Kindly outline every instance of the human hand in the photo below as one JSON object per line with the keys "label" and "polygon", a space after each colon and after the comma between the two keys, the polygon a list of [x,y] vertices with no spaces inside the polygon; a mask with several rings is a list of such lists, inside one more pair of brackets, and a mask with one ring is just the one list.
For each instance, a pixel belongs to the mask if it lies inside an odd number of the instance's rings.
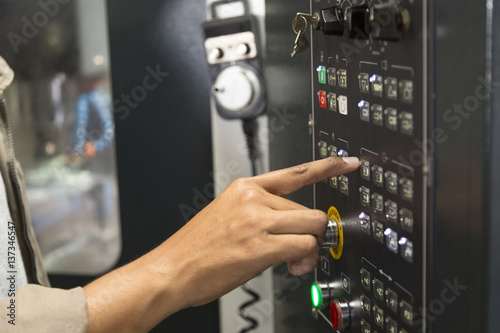
{"label": "human hand", "polygon": [[216,299],[246,282],[274,264],[286,261],[292,274],[299,275],[310,271],[317,265],[319,248],[326,230],[327,217],[324,212],[309,209],[282,197],[303,187],[331,177],[351,172],[359,168],[359,160],[355,158],[329,158],[307,164],[235,181],[218,197],[175,234],[158,247],[137,260],[102,277],[84,288],[87,299],[88,323],[88,332],[147,332],[163,319],[186,307],[200,305]]}
{"label": "human hand", "polygon": [[357,158],[346,159],[347,163],[342,158],[330,158],[250,178],[240,179],[231,184],[226,190],[176,234],[165,243],[169,249],[168,255],[171,259],[173,254],[177,263],[189,258],[190,264],[182,279],[190,281],[189,286],[196,289],[195,297],[190,305],[202,304],[217,298],[244,283],[272,265],[286,261],[292,275],[301,275],[315,269],[319,258],[319,248],[322,243],[327,224],[327,217],[324,212],[309,209],[282,197],[303,187],[330,177],[352,172],[360,166]]}

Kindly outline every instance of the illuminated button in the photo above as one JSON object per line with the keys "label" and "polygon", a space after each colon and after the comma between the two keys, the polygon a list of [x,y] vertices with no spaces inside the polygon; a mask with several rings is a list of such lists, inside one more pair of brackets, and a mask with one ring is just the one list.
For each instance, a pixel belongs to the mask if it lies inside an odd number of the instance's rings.
{"label": "illuminated button", "polygon": [[313,307],[317,309],[322,309],[328,307],[331,300],[331,288],[329,284],[325,283],[315,282],[311,287],[311,298]]}
{"label": "illuminated button", "polygon": [[342,331],[346,329],[350,326],[350,308],[346,300],[333,300],[330,306],[330,317],[333,328],[339,331]]}
{"label": "illuminated button", "polygon": [[414,131],[414,127],[413,114],[412,114],[408,112],[402,112],[399,116],[400,132],[405,135],[412,136]]}
{"label": "illuminated button", "polygon": [[370,92],[370,87],[369,74],[365,73],[358,74],[360,92],[362,93],[369,94]]}
{"label": "illuminated button", "polygon": [[360,223],[361,227],[361,230],[369,235],[370,235],[371,221],[371,220],[370,216],[365,213],[361,213],[359,216]]}
{"label": "illuminated button", "polygon": [[391,228],[387,228],[384,233],[386,237],[386,244],[388,249],[392,252],[397,254],[398,252],[398,236],[397,232],[391,229]]}
{"label": "illuminated button", "polygon": [[362,186],[360,189],[360,199],[362,206],[369,208],[371,207],[371,202],[370,189],[366,187]]}
{"label": "illuminated button", "polygon": [[319,100],[319,104],[320,108],[327,108],[327,98],[326,91],[320,91],[318,92]]}
{"label": "illuminated button", "polygon": [[386,98],[393,100],[397,100],[398,96],[398,86],[397,79],[395,78],[386,78],[384,82],[385,88],[385,94]]}
{"label": "illuminated button", "polygon": [[347,88],[347,71],[345,70],[339,70],[337,71],[338,81],[338,86],[342,88]]}
{"label": "illuminated button", "polygon": [[347,115],[348,113],[348,100],[346,96],[341,95],[337,97],[338,105],[338,112],[343,115]]}
{"label": "illuminated button", "polygon": [[374,165],[372,168],[373,178],[373,182],[376,186],[381,187],[383,187],[383,182],[384,184],[383,178],[384,180],[383,172],[383,168],[377,165]]}
{"label": "illuminated button", "polygon": [[398,297],[397,293],[396,293],[390,289],[387,289],[385,293],[386,297],[386,302],[388,309],[397,314],[398,310]]}
{"label": "illuminated button", "polygon": [[388,171],[384,174],[386,181],[386,187],[388,191],[389,192],[393,194],[398,194],[398,176],[396,173],[389,171]]}
{"label": "illuminated button", "polygon": [[360,163],[360,168],[361,178],[367,181],[370,181],[371,179],[371,175],[370,164],[369,162],[365,160],[361,160]]}
{"label": "illuminated button", "polygon": [[380,105],[379,105],[376,104],[371,107],[372,115],[372,120],[373,124],[378,126],[382,126],[384,125],[383,114],[383,107]]}
{"label": "illuminated button", "polygon": [[387,317],[386,320],[386,327],[387,333],[398,333],[398,326],[396,321],[389,317]]}
{"label": "illuminated button", "polygon": [[394,131],[398,131],[398,117],[397,110],[393,108],[388,108],[384,111],[385,119],[385,124],[387,129]]}
{"label": "illuminated button", "polygon": [[371,302],[370,298],[362,294],[360,298],[363,311],[363,312],[369,316],[371,316]]}
{"label": "illuminated button", "polygon": [[373,314],[376,325],[383,329],[384,327],[385,320],[384,319],[384,313],[383,309],[382,309],[376,305],[374,306],[373,307]]}
{"label": "illuminated button", "polygon": [[340,191],[342,194],[349,195],[349,179],[345,176],[340,176],[339,179],[339,183]]}
{"label": "illuminated button", "polygon": [[383,97],[384,88],[382,76],[376,75],[372,75],[370,78],[372,93],[376,96]]}
{"label": "illuminated button", "polygon": [[336,86],[337,84],[336,73],[336,69],[334,68],[328,68],[327,72],[328,84],[331,86]]}
{"label": "illuminated button", "polygon": [[384,226],[381,222],[375,221],[372,224],[373,231],[373,235],[374,239],[380,243],[384,244]]}
{"label": "illuminated button", "polygon": [[413,202],[414,194],[414,190],[413,181],[409,179],[403,178],[400,181],[401,195],[402,199],[407,201],[409,202]]}
{"label": "illuminated button", "polygon": [[413,216],[413,212],[405,208],[402,208],[399,213],[400,215],[400,222],[403,229],[411,233],[413,232],[414,224]]}
{"label": "illuminated button", "polygon": [[329,178],[329,183],[332,188],[336,189],[340,188],[338,186],[338,177],[334,176],[336,177],[333,177]]}
{"label": "illuminated button", "polygon": [[337,98],[335,93],[330,93],[327,95],[328,107],[331,111],[337,112]]}
{"label": "illuminated button", "polygon": [[383,196],[377,193],[374,193],[372,196],[373,208],[374,213],[382,215],[384,214],[384,201]]}
{"label": "illuminated button", "polygon": [[394,202],[390,200],[387,200],[385,203],[385,215],[387,219],[391,222],[396,223],[398,222],[398,208],[397,203]]}
{"label": "illuminated button", "polygon": [[327,158],[328,156],[328,150],[327,143],[323,141],[321,141],[318,143],[319,149],[319,153],[321,158]]}
{"label": "illuminated button", "polygon": [[370,325],[364,320],[362,320],[361,323],[361,333],[372,333]]}
{"label": "illuminated button", "polygon": [[371,277],[370,272],[363,268],[360,272],[361,276],[361,283],[365,290],[370,291],[371,289]]}
{"label": "illuminated button", "polygon": [[348,157],[348,152],[342,149],[340,149],[337,153],[338,157]]}
{"label": "illuminated button", "polygon": [[410,104],[413,103],[413,82],[408,80],[403,80],[399,82],[399,87],[401,99],[402,102]]}
{"label": "illuminated button", "polygon": [[320,84],[326,84],[326,67],[324,66],[320,66],[317,68],[318,76],[318,80]]}
{"label": "illuminated button", "polygon": [[370,106],[369,102],[365,101],[360,101],[358,104],[360,112],[360,118],[361,120],[366,122],[370,122]]}
{"label": "illuminated button", "polygon": [[399,241],[399,244],[401,248],[401,254],[403,258],[404,259],[408,262],[413,263],[413,243],[403,236]]}
{"label": "illuminated button", "polygon": [[384,285],[381,281],[376,278],[374,278],[372,283],[373,285],[373,290],[375,297],[381,301],[384,301]]}
{"label": "illuminated button", "polygon": [[400,308],[400,312],[402,320],[407,324],[411,326],[412,324],[413,326],[413,308],[410,304],[403,300],[404,301],[401,301],[399,306]]}
{"label": "illuminated button", "polygon": [[328,147],[328,155],[331,157],[337,157],[337,153],[338,151],[336,146],[331,145],[329,146]]}

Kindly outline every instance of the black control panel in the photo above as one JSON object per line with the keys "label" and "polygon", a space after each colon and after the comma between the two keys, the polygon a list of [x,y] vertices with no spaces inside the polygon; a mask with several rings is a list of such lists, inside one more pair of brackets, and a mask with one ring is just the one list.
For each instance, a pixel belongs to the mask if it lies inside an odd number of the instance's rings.
{"label": "black control panel", "polygon": [[316,185],[314,191],[314,206],[328,213],[332,235],[338,240],[321,250],[320,263],[315,274],[316,282],[311,289],[314,316],[325,323],[325,331],[410,333],[425,331],[425,314],[421,310],[425,304],[428,204],[429,158],[432,146],[428,141],[427,70],[426,1],[355,1],[312,0],[310,13],[320,20],[316,28],[312,26],[313,146],[315,160],[335,156],[358,156],[361,162],[360,170],[353,174],[332,178]]}

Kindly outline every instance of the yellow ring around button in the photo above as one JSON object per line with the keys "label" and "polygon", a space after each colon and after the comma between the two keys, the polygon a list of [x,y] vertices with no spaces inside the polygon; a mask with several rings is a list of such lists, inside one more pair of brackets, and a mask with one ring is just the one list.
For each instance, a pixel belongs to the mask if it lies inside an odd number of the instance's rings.
{"label": "yellow ring around button", "polygon": [[337,209],[333,206],[329,209],[327,215],[330,220],[334,220],[337,224],[338,228],[338,246],[335,248],[330,249],[330,251],[334,259],[339,260],[342,255],[343,250],[344,240],[343,229],[341,220],[340,215]]}

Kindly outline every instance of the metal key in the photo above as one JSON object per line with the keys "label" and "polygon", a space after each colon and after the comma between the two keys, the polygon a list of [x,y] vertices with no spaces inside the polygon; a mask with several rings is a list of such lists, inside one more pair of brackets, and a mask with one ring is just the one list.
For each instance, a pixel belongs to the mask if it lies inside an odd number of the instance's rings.
{"label": "metal key", "polygon": [[316,28],[319,21],[319,17],[307,14],[301,13],[297,13],[297,14],[292,23],[292,27],[297,36],[295,40],[294,50],[291,54],[291,57],[295,57],[296,54],[303,52],[310,46],[310,44],[305,35],[305,33],[310,25],[312,25]]}

